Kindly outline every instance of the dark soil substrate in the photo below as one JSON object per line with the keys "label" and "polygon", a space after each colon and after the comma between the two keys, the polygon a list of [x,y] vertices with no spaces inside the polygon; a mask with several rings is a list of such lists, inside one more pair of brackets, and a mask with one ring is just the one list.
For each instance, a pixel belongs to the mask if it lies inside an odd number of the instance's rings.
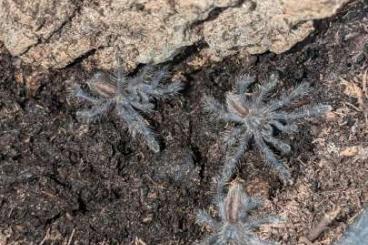
{"label": "dark soil substrate", "polygon": [[261,237],[285,244],[308,244],[308,235],[324,215],[336,209],[341,210],[337,216],[315,240],[315,244],[330,244],[338,238],[367,202],[368,160],[361,155],[342,154],[343,150],[353,146],[368,149],[368,127],[357,99],[346,91],[346,85],[341,78],[351,81],[368,67],[368,7],[362,0],[348,5],[333,18],[315,23],[316,31],[306,40],[284,54],[278,55],[268,53],[243,60],[236,56],[197,71],[187,68],[196,48],[189,49],[186,54],[176,60],[173,69],[182,72],[186,79],[186,90],[178,97],[157,103],[157,112],[146,116],[159,135],[163,151],[157,155],[149,151],[142,140],[130,139],[124,124],[112,116],[102,118],[99,122],[88,125],[78,121],[74,113],[81,107],[68,92],[74,82],[83,83],[91,74],[82,70],[79,64],[35,78],[36,84],[16,83],[31,73],[30,68],[23,66],[2,47],[0,58],[0,244],[110,244],[192,244],[209,232],[195,223],[195,214],[198,209],[214,210],[211,200],[214,193],[214,178],[222,167],[225,150],[220,137],[226,125],[211,121],[201,108],[201,98],[207,93],[223,101],[225,92],[232,88],[234,74],[247,72],[263,80],[273,71],[279,71],[282,82],[280,89],[290,89],[303,81],[311,83],[314,91],[302,102],[332,104],[334,112],[325,119],[314,119],[300,125],[302,131],[290,138],[280,135],[294,147],[291,155],[282,158],[291,170],[295,184],[283,187],[274,171],[266,167],[256,151],[247,152],[240,164],[238,175],[245,180],[247,192],[265,198],[265,207],[259,211],[288,217],[285,223],[263,227],[257,232]]}

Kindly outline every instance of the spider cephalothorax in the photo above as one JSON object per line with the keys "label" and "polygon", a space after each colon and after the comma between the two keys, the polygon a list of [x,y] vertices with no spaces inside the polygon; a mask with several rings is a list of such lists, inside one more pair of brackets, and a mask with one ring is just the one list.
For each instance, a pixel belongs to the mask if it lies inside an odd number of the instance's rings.
{"label": "spider cephalothorax", "polygon": [[284,93],[280,98],[268,98],[278,82],[278,77],[274,74],[270,76],[268,83],[258,89],[252,93],[247,93],[249,86],[255,82],[255,79],[249,76],[242,76],[237,79],[234,90],[226,94],[226,105],[225,107],[214,99],[210,97],[205,97],[205,108],[217,118],[226,122],[232,122],[234,126],[225,137],[225,142],[228,147],[228,151],[225,166],[220,181],[224,182],[228,180],[232,175],[237,163],[247,149],[250,141],[254,143],[268,163],[278,171],[282,179],[287,182],[290,180],[290,173],[280,160],[277,159],[273,151],[271,150],[270,145],[285,155],[291,151],[291,147],[275,137],[275,130],[289,134],[298,132],[297,121],[304,118],[320,116],[331,109],[331,106],[318,104],[314,106],[305,106],[292,111],[282,111],[285,107],[290,106],[293,101],[305,95],[309,92],[309,83],[303,83],[293,90],[288,93]]}
{"label": "spider cephalothorax", "polygon": [[132,136],[135,137],[138,133],[143,137],[150,149],[155,152],[159,152],[160,148],[159,144],[155,138],[154,134],[149,127],[149,123],[141,114],[141,112],[146,113],[152,112],[155,106],[153,100],[164,98],[168,96],[176,95],[182,87],[181,83],[176,82],[165,85],[160,83],[163,79],[167,78],[167,70],[152,69],[152,67],[145,67],[137,76],[131,77],[123,76],[120,67],[115,75],[109,75],[102,73],[97,73],[87,83],[93,95],[85,92],[78,86],[75,93],[76,97],[89,101],[93,106],[88,110],[78,111],[77,115],[81,118],[88,121],[94,120],[103,114],[113,109],[119,117],[125,122]]}

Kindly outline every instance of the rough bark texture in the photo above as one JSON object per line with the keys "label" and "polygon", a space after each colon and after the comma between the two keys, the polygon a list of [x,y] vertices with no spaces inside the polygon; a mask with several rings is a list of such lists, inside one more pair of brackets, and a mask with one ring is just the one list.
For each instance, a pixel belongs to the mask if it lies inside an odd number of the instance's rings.
{"label": "rough bark texture", "polygon": [[334,14],[347,0],[316,0],[302,2],[295,0],[255,0],[251,1],[235,0],[115,0],[108,1],[100,0],[91,1],[61,0],[43,0],[39,1],[25,0],[0,0],[0,39],[13,56],[19,56],[27,63],[46,68],[62,68],[74,62],[80,58],[89,56],[99,68],[109,69],[113,67],[114,53],[119,51],[127,66],[134,67],[140,63],[160,63],[170,60],[186,47],[194,45],[201,40],[208,44],[209,54],[220,59],[241,49],[252,54],[258,54],[269,50],[276,53],[284,52],[307,36],[313,29],[313,19],[325,18]]}

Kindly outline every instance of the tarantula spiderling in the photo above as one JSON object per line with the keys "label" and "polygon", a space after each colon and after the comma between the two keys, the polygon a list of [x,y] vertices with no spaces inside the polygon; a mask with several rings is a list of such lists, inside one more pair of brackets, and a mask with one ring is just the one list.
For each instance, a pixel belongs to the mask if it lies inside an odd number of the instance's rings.
{"label": "tarantula spiderling", "polygon": [[129,131],[133,138],[138,134],[142,136],[150,149],[156,153],[160,151],[160,147],[158,141],[156,140],[154,132],[150,129],[148,121],[140,113],[149,113],[153,111],[155,106],[153,102],[156,99],[160,99],[175,95],[182,89],[183,85],[179,82],[175,82],[165,85],[159,83],[168,77],[168,71],[165,69],[155,69],[149,66],[144,67],[142,71],[137,75],[132,77],[124,76],[120,64],[119,59],[117,59],[118,64],[118,68],[115,75],[109,75],[102,73],[96,73],[87,83],[88,86],[92,93],[88,93],[84,91],[78,86],[75,90],[75,96],[91,103],[92,108],[76,112],[78,117],[89,122],[98,118],[102,115],[112,110],[116,112],[120,119],[126,123]]}
{"label": "tarantula spiderling", "polygon": [[257,237],[253,230],[259,228],[261,225],[269,223],[277,223],[282,220],[278,217],[270,215],[260,217],[256,217],[248,214],[251,210],[256,208],[260,205],[260,201],[247,196],[243,188],[243,183],[239,178],[230,183],[230,187],[226,196],[219,194],[216,203],[219,213],[220,221],[214,219],[204,210],[199,211],[197,215],[197,223],[201,225],[206,225],[215,233],[207,238],[201,244],[216,245],[223,245],[227,244],[240,245],[260,245],[273,244],[273,243],[262,240]]}
{"label": "tarantula spiderling", "polygon": [[254,76],[243,75],[237,78],[234,89],[226,94],[226,107],[221,104],[212,97],[205,96],[205,109],[222,121],[234,123],[234,128],[225,135],[224,140],[227,146],[228,150],[226,161],[222,174],[222,178],[220,181],[224,183],[229,180],[234,171],[238,162],[247,149],[249,142],[253,142],[261,153],[268,164],[276,169],[280,175],[281,179],[286,183],[290,182],[291,177],[289,171],[277,157],[270,147],[270,145],[285,155],[291,151],[291,147],[275,137],[275,130],[289,134],[297,132],[298,128],[296,122],[301,119],[306,118],[320,116],[331,110],[331,106],[327,105],[319,104],[312,106],[308,105],[291,111],[279,111],[283,108],[288,106],[295,100],[306,95],[309,91],[309,83],[303,83],[291,91],[283,94],[278,98],[268,98],[278,83],[278,75],[272,74],[269,78],[268,83],[262,86],[253,93],[247,93],[249,86],[255,82]]}

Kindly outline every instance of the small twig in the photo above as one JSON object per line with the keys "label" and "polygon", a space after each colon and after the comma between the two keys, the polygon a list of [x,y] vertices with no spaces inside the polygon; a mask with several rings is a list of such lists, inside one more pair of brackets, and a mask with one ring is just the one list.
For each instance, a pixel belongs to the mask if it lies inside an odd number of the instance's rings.
{"label": "small twig", "polygon": [[75,233],[75,229],[74,228],[69,238],[67,245],[70,245],[72,243],[73,237]]}
{"label": "small twig", "polygon": [[334,221],[341,210],[339,207],[325,214],[318,224],[309,232],[308,237],[307,235],[308,240],[312,241],[312,242],[319,237],[321,233],[325,231],[330,224]]}
{"label": "small twig", "polygon": [[39,244],[40,245],[42,245],[49,239],[50,235],[51,228],[48,228],[45,235],[43,239]]}
{"label": "small twig", "polygon": [[350,107],[359,112],[363,111],[361,110],[363,109],[359,108],[348,102],[344,102],[344,104]]}
{"label": "small twig", "polygon": [[136,237],[134,241],[133,240],[132,245],[146,245],[146,243],[142,240],[140,238]]}
{"label": "small twig", "polygon": [[368,70],[366,70],[363,75],[362,78],[362,85],[363,91],[365,95],[365,97],[368,99],[367,83],[367,74]]}
{"label": "small twig", "polygon": [[[362,85],[363,91],[365,98],[365,99],[368,104],[368,98],[367,81],[367,74],[368,70],[366,70],[362,76]],[[364,104],[363,111],[365,119],[365,122],[368,126],[368,111],[367,104]]]}

